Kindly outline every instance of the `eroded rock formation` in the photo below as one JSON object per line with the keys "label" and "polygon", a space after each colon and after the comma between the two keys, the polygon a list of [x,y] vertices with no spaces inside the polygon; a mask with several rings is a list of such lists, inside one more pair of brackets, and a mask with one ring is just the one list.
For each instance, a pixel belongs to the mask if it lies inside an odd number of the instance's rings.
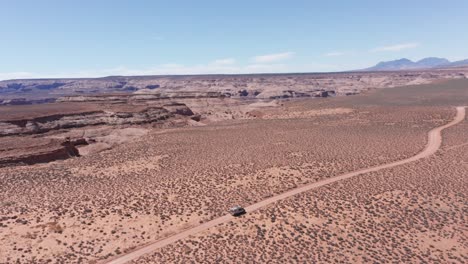
{"label": "eroded rock formation", "polygon": [[[100,101],[105,99],[95,96],[100,94],[115,95],[114,100],[118,101],[122,99],[120,95],[138,94],[141,98],[135,97],[135,100],[145,99],[150,95],[153,99],[170,98],[198,98],[209,97],[253,98],[266,99],[292,97],[317,97],[321,95],[320,91],[333,92],[337,95],[355,94],[372,88],[384,88],[418,84],[425,84],[444,79],[459,79],[466,78],[468,68],[447,69],[399,72],[358,72],[336,73],[278,74],[228,75],[169,76],[117,76],[89,79],[62,79],[16,80],[0,81],[0,104],[18,104],[39,103],[43,100],[51,100],[63,97],[59,100],[86,101],[94,100]],[[67,98],[67,96],[76,96],[81,95],[82,97]]]}
{"label": "eroded rock formation", "polygon": [[69,141],[71,140],[52,140],[48,143],[44,145],[34,145],[30,147],[26,148],[21,148],[12,150],[8,150],[4,152],[1,156],[0,161],[0,167],[3,167],[13,165],[22,165],[20,164],[29,165],[39,163],[45,163],[58,160],[62,160],[74,157],[80,156],[79,152],[76,146],[82,144],[87,144],[85,140],[81,139],[82,140]]}
{"label": "eroded rock formation", "polygon": [[[0,121],[0,136],[5,136],[44,133],[53,130],[101,125],[113,125],[136,124],[150,123],[165,120],[173,116],[173,113],[163,108],[151,107],[139,112],[120,112],[98,111],[86,112],[75,114],[53,115],[29,119]],[[189,109],[184,111],[191,111]]]}

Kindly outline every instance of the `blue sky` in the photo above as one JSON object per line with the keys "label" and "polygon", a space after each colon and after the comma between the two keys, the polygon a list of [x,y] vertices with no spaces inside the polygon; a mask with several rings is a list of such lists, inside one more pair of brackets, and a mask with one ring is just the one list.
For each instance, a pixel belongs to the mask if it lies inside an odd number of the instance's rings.
{"label": "blue sky", "polygon": [[0,0],[0,79],[48,77],[88,77],[113,75],[234,73],[277,72],[316,72],[349,70],[367,67],[380,61],[396,59],[404,57],[415,60],[430,56],[445,57],[452,60],[468,59],[468,1],[435,0],[349,1],[317,1],[277,0],[196,1],[90,0]]}

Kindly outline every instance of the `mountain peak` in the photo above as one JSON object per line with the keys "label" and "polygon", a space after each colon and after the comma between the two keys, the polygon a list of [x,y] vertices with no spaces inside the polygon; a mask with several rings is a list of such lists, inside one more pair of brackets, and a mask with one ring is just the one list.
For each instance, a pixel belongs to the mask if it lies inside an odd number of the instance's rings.
{"label": "mountain peak", "polygon": [[364,70],[371,71],[394,71],[403,70],[424,69],[433,68],[446,66],[450,66],[451,62],[448,59],[435,57],[427,57],[415,62],[406,58],[396,59],[398,60],[386,61],[380,62],[374,66]]}
{"label": "mountain peak", "polygon": [[422,67],[433,67],[442,65],[446,64],[448,64],[451,62],[447,59],[443,58],[432,57],[428,57],[420,60],[416,62],[416,64]]}
{"label": "mountain peak", "polygon": [[416,63],[406,58],[401,58],[403,59],[399,59],[391,61],[386,61],[380,62],[376,65],[373,67],[366,69],[369,70],[377,70],[375,71],[383,70],[392,71],[390,70],[408,69],[414,67],[415,64]]}

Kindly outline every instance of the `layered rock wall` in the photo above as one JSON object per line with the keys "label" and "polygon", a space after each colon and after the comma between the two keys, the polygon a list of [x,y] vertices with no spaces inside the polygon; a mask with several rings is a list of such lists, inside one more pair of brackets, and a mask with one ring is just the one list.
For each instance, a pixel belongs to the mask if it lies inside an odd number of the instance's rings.
{"label": "layered rock wall", "polygon": [[163,108],[150,107],[140,112],[117,112],[101,111],[85,112],[77,114],[59,115],[51,115],[32,119],[12,120],[0,121],[0,136],[22,135],[29,134],[43,133],[54,130],[83,127],[87,126],[106,125],[142,124],[155,122],[165,120],[173,116],[173,113]]}

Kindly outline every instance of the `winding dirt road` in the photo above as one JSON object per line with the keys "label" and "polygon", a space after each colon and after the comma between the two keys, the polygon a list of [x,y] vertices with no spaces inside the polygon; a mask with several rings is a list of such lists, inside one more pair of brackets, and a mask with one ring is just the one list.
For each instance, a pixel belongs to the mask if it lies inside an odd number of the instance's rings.
{"label": "winding dirt road", "polygon": [[[424,150],[416,155],[409,158],[394,162],[352,172],[326,179],[296,188],[281,194],[274,196],[251,205],[245,208],[248,213],[278,201],[306,191],[339,181],[363,174],[376,171],[401,165],[427,157],[435,153],[440,148],[442,141],[441,131],[462,121],[465,117],[465,107],[456,107],[457,113],[453,121],[445,125],[432,129],[428,134],[428,141]],[[152,243],[109,261],[105,263],[116,264],[120,264],[129,262],[165,246],[220,224],[228,222],[235,218],[230,215],[226,215],[186,230],[177,234]]]}

